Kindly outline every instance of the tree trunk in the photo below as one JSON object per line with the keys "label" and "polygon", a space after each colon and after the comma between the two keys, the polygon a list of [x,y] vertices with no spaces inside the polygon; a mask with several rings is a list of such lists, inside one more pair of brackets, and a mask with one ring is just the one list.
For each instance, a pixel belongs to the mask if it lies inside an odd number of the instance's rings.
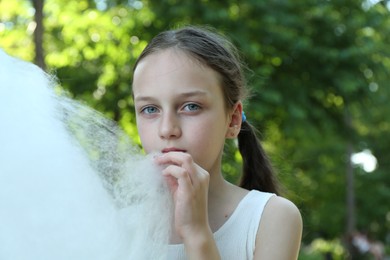
{"label": "tree trunk", "polygon": [[34,36],[35,54],[35,58],[34,60],[35,64],[42,68],[44,71],[46,68],[46,66],[44,58],[43,43],[43,12],[44,0],[32,0],[32,3],[35,10],[35,16],[36,28],[33,35]]}
{"label": "tree trunk", "polygon": [[[354,173],[353,166],[351,161],[351,157],[353,152],[353,147],[352,140],[348,140],[347,147],[347,153],[346,176],[346,208],[347,212],[346,217],[346,228],[347,244],[347,248],[351,257],[352,257],[353,249],[352,240],[353,234],[356,230],[356,222],[355,201],[354,178]],[[352,129],[352,121],[350,113],[347,107],[345,113],[345,123],[349,133]]]}

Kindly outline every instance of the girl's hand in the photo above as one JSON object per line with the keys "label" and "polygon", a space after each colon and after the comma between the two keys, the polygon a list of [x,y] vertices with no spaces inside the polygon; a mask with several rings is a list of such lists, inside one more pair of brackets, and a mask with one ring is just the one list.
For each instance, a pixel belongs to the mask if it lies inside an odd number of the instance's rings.
{"label": "girl's hand", "polygon": [[194,162],[190,154],[181,152],[169,152],[155,158],[156,163],[165,167],[163,171],[163,174],[167,180],[168,185],[173,196],[174,204],[174,226],[176,231],[186,244],[186,240],[204,236],[205,234],[210,235],[211,231],[209,226],[207,209],[209,178],[209,173]]}

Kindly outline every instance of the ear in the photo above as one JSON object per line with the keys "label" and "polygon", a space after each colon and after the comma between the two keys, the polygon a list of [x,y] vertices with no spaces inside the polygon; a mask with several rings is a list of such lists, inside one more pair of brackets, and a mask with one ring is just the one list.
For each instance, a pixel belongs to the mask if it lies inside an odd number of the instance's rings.
{"label": "ear", "polygon": [[242,116],[243,106],[241,101],[238,101],[233,107],[233,108],[229,113],[229,117],[228,119],[229,121],[228,127],[225,138],[233,139],[237,137],[240,131],[241,127],[242,120]]}

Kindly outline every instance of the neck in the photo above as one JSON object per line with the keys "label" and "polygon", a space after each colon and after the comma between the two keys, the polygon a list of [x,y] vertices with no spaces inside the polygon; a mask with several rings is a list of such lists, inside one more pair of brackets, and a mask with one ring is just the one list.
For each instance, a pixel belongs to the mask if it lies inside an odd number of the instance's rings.
{"label": "neck", "polygon": [[209,171],[210,176],[209,187],[208,196],[209,200],[209,204],[216,200],[218,200],[224,197],[224,195],[228,192],[229,188],[232,184],[228,183],[224,178],[222,174],[221,167],[221,158],[219,158],[215,164]]}
{"label": "neck", "polygon": [[248,191],[241,188],[226,181],[223,177],[221,170],[220,163],[217,165],[220,167],[216,167],[210,171],[210,177],[208,197],[208,211],[209,221],[210,227],[213,232],[217,231],[226,221],[231,215],[242,198],[246,195]]}

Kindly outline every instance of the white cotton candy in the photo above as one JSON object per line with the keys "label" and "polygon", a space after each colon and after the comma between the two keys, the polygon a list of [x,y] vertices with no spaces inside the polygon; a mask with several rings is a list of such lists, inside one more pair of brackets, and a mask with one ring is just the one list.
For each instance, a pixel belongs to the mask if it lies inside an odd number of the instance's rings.
{"label": "white cotton candy", "polygon": [[52,80],[35,65],[12,58],[0,50],[0,259],[7,260],[42,259],[71,260],[152,259],[165,259],[170,229],[172,210],[171,197],[161,175],[161,171],[152,161],[152,157],[144,157],[115,124],[95,111],[77,102],[55,94]]}

